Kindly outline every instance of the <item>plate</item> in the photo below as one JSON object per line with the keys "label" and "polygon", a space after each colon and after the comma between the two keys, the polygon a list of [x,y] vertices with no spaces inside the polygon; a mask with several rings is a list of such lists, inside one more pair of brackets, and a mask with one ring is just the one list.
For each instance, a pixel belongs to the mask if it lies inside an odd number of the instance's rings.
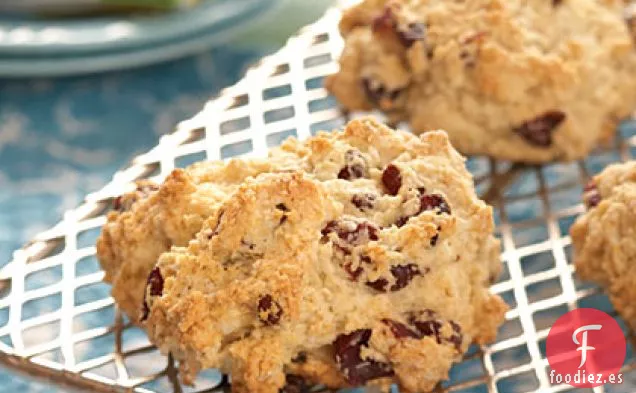
{"label": "plate", "polygon": [[56,76],[103,71],[121,68],[139,66],[180,57],[201,51],[215,44],[222,43],[252,22],[275,4],[279,0],[209,0],[191,9],[168,13],[130,17],[108,17],[78,20],[46,20],[17,15],[0,17],[0,76],[11,77],[38,76]]}

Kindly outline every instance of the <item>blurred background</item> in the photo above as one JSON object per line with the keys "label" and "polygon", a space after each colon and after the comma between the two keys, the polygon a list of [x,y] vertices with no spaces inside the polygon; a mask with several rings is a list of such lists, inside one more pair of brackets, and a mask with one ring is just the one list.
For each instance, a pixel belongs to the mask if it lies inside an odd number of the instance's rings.
{"label": "blurred background", "polygon": [[[0,267],[11,261],[12,253],[39,232],[49,228],[61,219],[65,211],[78,205],[86,194],[99,189],[136,154],[147,150],[156,144],[160,135],[169,133],[178,122],[192,116],[221,89],[237,81],[249,65],[280,47],[291,34],[320,16],[332,0],[204,0],[193,6],[177,0],[132,0],[143,4],[132,13],[122,11],[120,0],[0,0]],[[0,370],[0,391],[61,392],[66,390]],[[147,6],[157,4],[167,9],[149,12]]]}

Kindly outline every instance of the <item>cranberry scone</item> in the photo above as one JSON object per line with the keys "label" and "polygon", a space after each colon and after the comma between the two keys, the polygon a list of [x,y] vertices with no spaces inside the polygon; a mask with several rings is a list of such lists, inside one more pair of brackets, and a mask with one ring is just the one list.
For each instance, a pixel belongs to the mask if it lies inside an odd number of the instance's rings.
{"label": "cranberry scone", "polygon": [[447,131],[454,146],[464,154],[485,154],[496,158],[532,163],[583,158],[600,142],[610,139],[618,122],[636,108],[636,49],[627,24],[634,28],[634,19],[627,17],[622,0],[366,0],[344,13],[339,27],[346,43],[340,59],[340,71],[326,79],[326,86],[347,110],[382,109],[393,122],[406,121],[416,133],[439,128]]}
{"label": "cranberry scone", "polygon": [[594,281],[605,288],[615,308],[633,330],[636,330],[636,160],[627,163],[611,165],[593,179],[585,189],[584,200],[588,211],[577,219],[571,229],[571,233],[574,249],[574,257],[577,274],[584,279]]}
{"label": "cranberry scone", "polygon": [[143,306],[147,311],[143,326],[163,353],[170,353],[179,361],[183,378],[188,382],[203,368],[218,368],[232,376],[232,388],[235,393],[276,393],[287,384],[289,391],[298,385],[320,383],[335,388],[362,385],[388,386],[397,382],[405,392],[428,391],[447,376],[450,366],[460,359],[470,344],[492,341],[508,307],[487,289],[500,272],[499,243],[493,235],[492,209],[476,196],[472,178],[444,132],[433,131],[420,136],[393,130],[368,118],[350,122],[343,131],[320,133],[302,143],[291,138],[269,154],[273,163],[286,156],[287,168],[247,177],[229,196],[209,207],[212,211],[192,241],[162,254],[148,276]]}

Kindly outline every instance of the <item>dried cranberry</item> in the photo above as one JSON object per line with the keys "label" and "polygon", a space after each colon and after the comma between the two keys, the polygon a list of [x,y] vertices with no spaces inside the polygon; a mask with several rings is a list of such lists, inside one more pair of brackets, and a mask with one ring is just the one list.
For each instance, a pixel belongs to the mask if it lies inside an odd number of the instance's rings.
{"label": "dried cranberry", "polygon": [[377,82],[373,82],[370,78],[363,78],[362,83],[365,94],[371,102],[377,103],[383,98],[385,91],[385,87],[381,84]]}
{"label": "dried cranberry", "polygon": [[397,195],[402,185],[402,179],[400,171],[398,167],[390,163],[383,172],[382,177],[382,182],[388,194],[393,195],[393,196]]}
{"label": "dried cranberry", "polygon": [[278,302],[274,301],[271,295],[267,294],[261,297],[260,297],[257,308],[258,309],[259,319],[266,325],[273,325],[278,324],[281,318],[283,312],[282,308]]}
{"label": "dried cranberry", "polygon": [[389,326],[391,331],[396,338],[403,338],[407,337],[416,338],[421,338],[418,333],[412,330],[405,325],[399,322],[389,319],[383,319],[382,322]]}
{"label": "dried cranberry", "polygon": [[398,27],[396,32],[402,44],[406,47],[411,47],[415,42],[424,40],[426,32],[426,24],[419,22],[413,22],[415,23],[410,23],[403,29]]}
{"label": "dried cranberry", "polygon": [[386,100],[393,102],[397,100],[404,90],[404,88],[398,88],[393,90],[387,89],[379,82],[375,80],[368,78],[363,78],[362,83],[365,94],[371,102],[375,104],[379,104]]}
{"label": "dried cranberry", "polygon": [[[348,262],[343,264],[343,268],[347,273],[348,274],[351,281],[357,281],[359,277],[362,273],[364,269],[360,264],[354,271],[352,262]],[[360,261],[365,264],[370,264],[372,263],[371,258],[365,255],[361,255],[360,257]]]}
{"label": "dried cranberry", "polygon": [[339,171],[338,175],[338,179],[347,180],[352,180],[364,177],[365,172],[363,167],[359,165],[354,165],[352,166],[346,166]]}
{"label": "dried cranberry", "polygon": [[333,344],[335,361],[346,380],[352,385],[361,385],[370,380],[379,378],[392,376],[394,373],[390,364],[384,363],[369,359],[362,359],[361,354],[361,348],[368,345],[372,333],[371,329],[360,329],[347,334],[339,335]]}
{"label": "dried cranberry", "polygon": [[[406,265],[400,265],[392,266],[390,270],[391,273],[394,278],[395,282],[389,289],[390,291],[394,292],[402,289],[408,285],[415,276],[426,274],[430,270],[427,268],[423,273],[416,264],[408,264]],[[381,292],[387,292],[388,280],[381,278],[372,282],[368,282],[365,284]]]}
{"label": "dried cranberry", "polygon": [[554,7],[561,5],[563,0],[552,0],[552,3]]}
{"label": "dried cranberry", "polygon": [[407,223],[410,218],[410,216],[406,216],[404,217],[400,217],[396,223],[397,226],[400,227],[404,226]]}
{"label": "dried cranberry", "polygon": [[552,143],[552,135],[554,131],[566,118],[566,113],[559,111],[549,111],[541,115],[518,126],[513,128],[513,131],[517,133],[529,143],[541,147],[549,147]]}
{"label": "dried cranberry", "polygon": [[[146,288],[150,286],[150,292],[151,296],[161,296],[163,289],[164,281],[159,268],[155,267],[150,273],[147,279]],[[147,302],[147,292],[144,291],[142,306],[142,314],[140,318],[141,321],[145,321],[148,317],[150,311]]]}
{"label": "dried cranberry", "polygon": [[124,211],[126,210],[122,208],[122,200],[123,196],[119,196],[114,199],[113,198],[112,205],[113,209],[119,211]]}
{"label": "dried cranberry", "polygon": [[347,245],[342,245],[334,242],[333,247],[336,249],[344,255],[347,256],[351,255],[352,251],[350,247]]}
{"label": "dried cranberry", "polygon": [[[366,221],[359,222],[354,225],[347,225],[347,222],[339,221],[330,221],[321,231],[323,236],[321,242],[325,243],[329,241],[328,234],[334,232],[338,235],[338,239],[334,241],[332,245],[334,249],[338,251],[345,256],[350,256],[354,247],[372,241],[378,241],[378,228],[370,222]],[[351,281],[357,281],[363,270],[362,266],[358,266],[354,268],[351,259],[345,259],[345,261],[341,262],[341,266],[347,273]],[[371,261],[369,257],[361,254],[360,258],[361,262],[369,264]]]}
{"label": "dried cranberry", "polygon": [[463,61],[465,66],[468,68],[473,68],[476,66],[477,62],[476,56],[465,50],[462,50],[459,55],[459,58]]}
{"label": "dried cranberry", "polygon": [[367,255],[361,255],[360,258],[361,262],[365,264],[372,264],[372,262],[371,258]]}
{"label": "dried cranberry", "polygon": [[325,227],[321,230],[321,233],[323,237],[327,236],[330,233],[336,231],[337,235],[338,234],[337,229],[339,228],[339,224],[337,221],[333,220],[327,223]]}
{"label": "dried cranberry", "polygon": [[387,292],[386,288],[388,284],[388,280],[384,278],[380,278],[374,281],[370,281],[366,282],[366,285],[380,292]]}
{"label": "dried cranberry", "polygon": [[438,344],[445,342],[450,343],[455,347],[457,351],[460,351],[463,338],[460,325],[452,320],[448,322],[452,330],[452,332],[449,337],[443,337],[441,332],[444,322],[437,318],[437,314],[431,310],[425,310],[417,313],[411,313],[408,319],[409,326],[393,320],[387,319],[381,320],[389,327],[396,338],[400,338],[409,337],[419,339],[426,337],[434,337]]}
{"label": "dried cranberry", "polygon": [[441,344],[443,340],[454,345],[459,352],[463,339],[460,325],[451,320],[449,323],[452,329],[452,334],[447,338],[441,337],[442,321],[437,318],[437,314],[430,310],[425,310],[417,314],[412,314],[409,319],[409,323],[414,326],[421,335],[421,337],[430,336],[435,338],[438,344]]}
{"label": "dried cranberry", "polygon": [[147,280],[147,284],[150,288],[150,296],[161,296],[163,290],[164,280],[158,267],[154,267],[149,275]]}
{"label": "dried cranberry", "polygon": [[339,221],[330,221],[321,231],[323,237],[332,232],[336,232],[339,238],[351,245],[359,245],[366,241],[378,241],[378,227],[367,221],[362,221],[356,225],[355,229],[351,230],[347,228],[343,222]]}
{"label": "dried cranberry", "polygon": [[144,292],[144,299],[142,305],[142,314],[140,318],[140,321],[144,321],[147,320],[149,314],[149,310],[150,311],[146,300],[146,296]]}
{"label": "dried cranberry", "polygon": [[355,194],[351,200],[352,204],[362,211],[373,208],[376,199],[375,195],[367,193],[362,194]]}
{"label": "dried cranberry", "polygon": [[419,267],[414,264],[409,264],[405,265],[401,265],[395,266],[391,268],[391,272],[395,279],[395,283],[391,286],[390,291],[397,291],[407,286],[410,282],[416,276],[422,275],[427,273],[429,269],[427,268],[424,272],[420,271]]}
{"label": "dried cranberry", "polygon": [[366,163],[364,158],[360,152],[356,150],[350,150],[345,153],[345,166],[339,171],[338,176],[339,179],[348,180],[354,180],[360,178],[366,177],[367,174]]}
{"label": "dried cranberry", "polygon": [[596,207],[600,203],[602,199],[600,193],[594,180],[590,180],[592,181],[588,182],[584,189],[584,195],[583,199],[585,204],[588,209]]}
{"label": "dried cranberry", "polygon": [[372,241],[378,241],[378,228],[374,225],[369,222],[361,222],[356,228],[355,232],[352,233],[351,236],[346,239],[349,243],[355,244],[360,241],[363,237]]}
{"label": "dried cranberry", "polygon": [[601,195],[597,192],[593,193],[592,193],[585,198],[585,204],[588,208],[589,209],[598,206],[599,203],[601,203]]}
{"label": "dried cranberry", "polygon": [[[276,205],[276,209],[277,209],[286,213],[287,212],[289,212],[289,210],[285,204],[284,203],[280,203]],[[287,221],[288,216],[285,214],[280,218],[279,225],[279,226],[283,224]]]}
{"label": "dried cranberry", "polygon": [[394,101],[397,100],[404,90],[403,88],[400,88],[392,90],[387,90],[387,92],[386,96],[390,101]]}
{"label": "dried cranberry", "polygon": [[451,320],[449,323],[451,325],[453,332],[451,336],[450,336],[448,340],[453,344],[457,350],[458,351],[460,351],[461,346],[463,339],[463,338],[460,325],[455,322]]}
{"label": "dried cranberry", "polygon": [[133,204],[138,201],[144,199],[148,197],[159,189],[158,185],[150,181],[139,181],[136,188],[135,192],[131,193],[115,198],[112,203],[113,209],[114,209],[120,212],[124,212],[130,210]]}
{"label": "dried cranberry", "polygon": [[362,273],[364,269],[360,266],[359,266],[354,270],[351,263],[344,263],[343,268],[347,273],[348,274],[351,281],[357,281],[359,277]]}
{"label": "dried cranberry", "polygon": [[438,209],[438,214],[446,213],[447,214],[451,214],[451,210],[444,197],[438,194],[424,194],[420,196],[420,209],[419,213],[430,210]]}
{"label": "dried cranberry", "polygon": [[279,390],[279,393],[304,393],[308,392],[311,387],[303,378],[295,375],[288,374],[286,377],[286,383],[284,387]]}
{"label": "dried cranberry", "polygon": [[[396,224],[399,228],[406,224],[411,217],[416,216],[420,214],[425,211],[433,210],[437,210],[437,215],[444,213],[451,214],[451,209],[444,197],[438,194],[425,194],[425,188],[418,188],[420,202],[420,206],[417,214],[401,217],[397,220]],[[435,240],[431,239],[432,245],[435,245],[439,236],[435,235],[438,237],[433,236]]]}
{"label": "dried cranberry", "polygon": [[302,364],[307,362],[308,356],[307,358],[307,353],[303,351],[300,351],[295,357],[290,360],[294,363],[301,364]]}

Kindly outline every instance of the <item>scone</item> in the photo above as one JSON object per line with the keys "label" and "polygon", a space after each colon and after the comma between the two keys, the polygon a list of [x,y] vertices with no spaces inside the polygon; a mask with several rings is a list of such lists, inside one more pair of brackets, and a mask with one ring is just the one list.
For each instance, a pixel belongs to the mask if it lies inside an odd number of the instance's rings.
{"label": "scone", "polygon": [[588,211],[577,220],[571,229],[577,275],[584,279],[594,281],[605,288],[615,308],[633,330],[636,330],[636,160],[627,163],[611,165],[591,181],[586,188],[584,198]]}
{"label": "scone", "polygon": [[492,209],[477,197],[463,158],[452,147],[445,132],[433,131],[418,137],[406,132],[394,131],[369,119],[351,121],[342,132],[322,133],[301,143],[291,138],[269,154],[273,163],[283,157],[295,157],[295,166],[246,178],[231,195],[211,207],[212,211],[193,240],[162,254],[149,275],[145,291],[143,326],[163,353],[170,353],[179,361],[183,378],[190,382],[201,368],[218,368],[231,375],[234,393],[276,393],[288,383],[288,392],[300,385],[320,383],[333,388],[372,384],[385,388],[396,381],[404,392],[428,391],[446,377],[451,364],[459,360],[472,342],[483,343],[493,339],[507,309],[504,302],[487,288],[500,272],[499,243],[493,235]]}
{"label": "scone", "polygon": [[[623,2],[619,0],[367,0],[345,12],[339,28],[345,39],[345,47],[340,59],[340,71],[326,79],[326,87],[347,110],[382,109],[393,122],[407,121],[415,133],[441,128],[447,131],[454,146],[462,153],[488,155],[496,158],[532,163],[583,158],[596,145],[612,136],[619,121],[636,109],[636,49],[628,28]],[[635,19],[627,17],[633,29]]]}

